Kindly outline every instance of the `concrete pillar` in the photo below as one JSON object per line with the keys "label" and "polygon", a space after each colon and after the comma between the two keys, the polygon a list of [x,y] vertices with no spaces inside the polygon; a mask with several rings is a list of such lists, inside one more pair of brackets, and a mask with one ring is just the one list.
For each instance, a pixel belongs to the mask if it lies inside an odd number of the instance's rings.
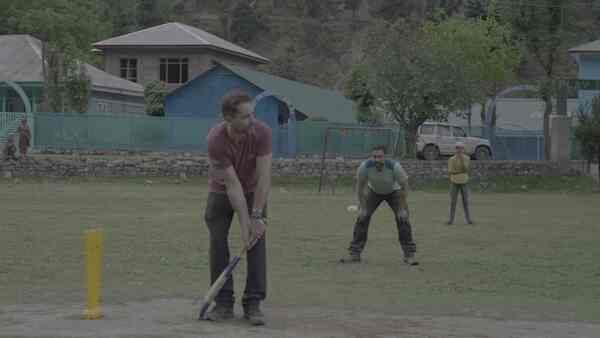
{"label": "concrete pillar", "polygon": [[550,139],[551,143],[550,148],[551,161],[556,162],[565,162],[570,160],[570,139],[572,118],[564,115],[558,115],[554,114],[550,116]]}
{"label": "concrete pillar", "polygon": [[287,151],[289,158],[295,158],[297,153],[296,138],[296,121],[297,123],[294,107],[289,104],[290,111],[288,121],[288,138],[287,143],[288,147]]}

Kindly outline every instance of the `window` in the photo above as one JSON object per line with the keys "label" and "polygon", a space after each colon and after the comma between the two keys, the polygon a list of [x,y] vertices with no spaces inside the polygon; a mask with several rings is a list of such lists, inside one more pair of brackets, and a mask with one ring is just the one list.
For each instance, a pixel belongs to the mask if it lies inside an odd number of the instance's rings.
{"label": "window", "polygon": [[168,83],[186,83],[188,80],[188,58],[160,58],[160,81]]}
{"label": "window", "polygon": [[97,113],[100,113],[113,112],[111,111],[114,107],[114,105],[107,101],[102,101],[97,103]]}
{"label": "window", "polygon": [[129,58],[124,58],[120,59],[120,77],[127,80],[134,82],[137,82],[138,78],[137,77],[137,59]]}
{"label": "window", "polygon": [[451,135],[450,130],[450,126],[438,125],[437,129],[438,131],[438,135],[442,137],[450,137]]}
{"label": "window", "polygon": [[466,132],[461,128],[457,127],[453,127],[453,136],[456,137],[467,137]]}
{"label": "window", "polygon": [[434,132],[434,125],[422,125],[420,133],[423,135],[432,135]]}
{"label": "window", "polygon": [[97,105],[97,112],[107,112],[108,110],[108,104],[103,102],[98,102]]}

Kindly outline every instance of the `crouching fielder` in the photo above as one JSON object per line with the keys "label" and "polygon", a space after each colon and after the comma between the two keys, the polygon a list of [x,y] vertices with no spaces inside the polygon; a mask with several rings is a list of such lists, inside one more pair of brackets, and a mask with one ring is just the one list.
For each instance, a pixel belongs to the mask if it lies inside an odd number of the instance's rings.
{"label": "crouching fielder", "polygon": [[385,146],[377,146],[372,151],[372,158],[363,162],[360,166],[357,173],[357,190],[359,205],[359,214],[354,226],[353,237],[349,249],[349,255],[341,259],[340,263],[355,263],[360,262],[362,252],[366,244],[371,216],[384,200],[394,212],[398,233],[399,240],[404,256],[404,262],[410,265],[418,265],[415,255],[416,245],[413,240],[411,226],[409,220],[409,213],[406,199],[408,191],[408,175],[399,162],[385,159]]}

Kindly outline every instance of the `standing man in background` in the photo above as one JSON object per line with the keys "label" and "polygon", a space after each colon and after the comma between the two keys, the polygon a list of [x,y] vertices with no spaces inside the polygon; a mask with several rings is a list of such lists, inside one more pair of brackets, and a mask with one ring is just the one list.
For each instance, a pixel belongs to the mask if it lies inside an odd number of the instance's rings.
{"label": "standing man in background", "polygon": [[[266,298],[266,262],[265,221],[267,201],[271,183],[272,145],[272,133],[270,128],[264,123],[255,119],[253,109],[252,98],[243,92],[236,91],[226,95],[222,102],[222,113],[225,121],[211,129],[208,135],[209,179],[209,192],[205,214],[205,220],[210,233],[210,272],[212,285],[230,261],[228,235],[234,213],[238,215],[243,243],[247,248],[247,273],[246,286],[242,301],[245,318],[253,325],[265,325],[264,316],[260,308],[260,302]],[[215,298],[216,306],[208,315],[208,320],[219,321],[234,318],[234,292],[233,281],[230,277]]]}
{"label": "standing man in background", "polygon": [[21,159],[26,159],[28,150],[31,143],[31,132],[27,122],[27,118],[23,118],[18,128],[19,142],[19,150]]}
{"label": "standing man in background", "polygon": [[469,209],[469,189],[468,185],[470,166],[470,159],[464,152],[464,144],[460,142],[456,144],[456,150],[455,155],[448,160],[448,170],[450,182],[450,194],[451,198],[450,215],[447,225],[452,225],[454,221],[458,194],[460,191],[462,199],[465,217],[468,224],[473,224]]}
{"label": "standing man in background", "polygon": [[403,261],[410,265],[419,265],[415,257],[416,245],[413,240],[406,197],[408,192],[408,175],[398,162],[385,159],[385,146],[377,146],[372,151],[372,158],[363,162],[358,169],[357,176],[357,190],[359,205],[359,214],[354,226],[353,237],[349,249],[349,255],[341,259],[340,263],[357,263],[361,261],[361,254],[366,244],[371,216],[384,200],[394,212],[398,233],[399,241],[404,254]]}

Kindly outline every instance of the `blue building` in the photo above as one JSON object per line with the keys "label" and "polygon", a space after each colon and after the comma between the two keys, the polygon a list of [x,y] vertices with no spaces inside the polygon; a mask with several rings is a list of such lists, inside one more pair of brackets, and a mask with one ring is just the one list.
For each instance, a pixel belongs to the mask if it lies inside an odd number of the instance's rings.
{"label": "blue building", "polygon": [[[353,102],[337,92],[289,80],[247,68],[221,63],[215,63],[214,67],[169,94],[165,103],[165,116],[176,121],[178,117],[191,117],[212,120],[214,125],[221,120],[221,101],[224,95],[233,90],[238,89],[246,92],[257,100],[255,111],[257,118],[267,123],[273,129],[273,142],[274,154],[281,156],[295,156],[295,144],[296,136],[295,132],[296,122],[309,118],[338,123],[356,123]],[[182,131],[179,127],[171,129],[171,136],[176,138]],[[181,143],[174,140],[174,144]]]}
{"label": "blue building", "polygon": [[583,107],[589,105],[592,99],[600,94],[600,40],[591,42],[569,49],[569,54],[576,60],[578,67],[577,79],[578,81],[578,97],[579,105]]}

